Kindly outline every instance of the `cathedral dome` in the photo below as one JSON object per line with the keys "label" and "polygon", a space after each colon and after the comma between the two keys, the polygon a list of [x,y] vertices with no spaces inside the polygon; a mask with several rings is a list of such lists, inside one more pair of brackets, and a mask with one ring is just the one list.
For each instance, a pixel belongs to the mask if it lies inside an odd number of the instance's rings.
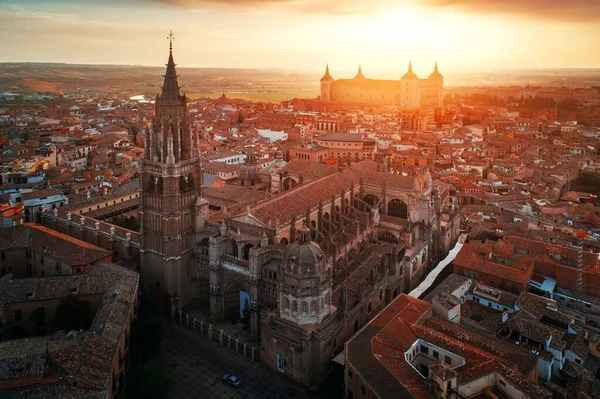
{"label": "cathedral dome", "polygon": [[302,226],[299,231],[300,237],[296,242],[287,246],[283,254],[283,264],[286,271],[298,275],[317,275],[324,271],[326,267],[326,257],[319,245],[310,239],[310,231],[307,226]]}
{"label": "cathedral dome", "polygon": [[255,180],[259,179],[260,166],[256,165],[252,165],[244,164],[240,169],[238,173],[238,177],[242,180]]}
{"label": "cathedral dome", "polygon": [[257,161],[256,154],[254,150],[250,149],[247,154],[247,159],[245,163],[238,172],[238,178],[242,181],[244,185],[252,185],[258,183],[259,179],[260,179],[259,175],[261,168]]}

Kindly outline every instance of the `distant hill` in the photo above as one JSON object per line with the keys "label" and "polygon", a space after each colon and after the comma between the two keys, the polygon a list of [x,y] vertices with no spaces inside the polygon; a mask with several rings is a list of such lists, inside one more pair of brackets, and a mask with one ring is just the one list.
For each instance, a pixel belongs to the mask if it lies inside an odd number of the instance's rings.
{"label": "distant hill", "polygon": [[[88,90],[107,89],[142,94],[155,94],[159,91],[164,71],[163,67],[107,65],[83,65],[52,63],[0,63],[0,91],[26,91],[71,92],[77,89]],[[312,94],[319,84],[312,75],[275,69],[271,70],[204,68],[183,68],[177,68],[180,75],[180,83],[187,94],[226,91],[277,92],[288,90],[310,90]]]}
{"label": "distant hill", "polygon": [[[87,65],[52,63],[0,63],[0,92],[11,91],[73,92],[75,89],[113,91],[120,94],[143,94],[152,96],[158,93],[162,82],[163,67],[111,65]],[[186,94],[195,97],[207,95],[213,97],[221,92],[234,93],[254,101],[276,101],[291,96],[310,98],[318,96],[320,72],[305,73],[276,69],[194,68],[179,67],[180,81]],[[555,69],[491,70],[450,68],[442,71],[446,87],[451,91],[453,87],[472,87],[526,85],[581,87],[600,86],[600,69],[585,68]],[[367,73],[368,78],[394,78],[388,74],[374,71],[372,75]],[[399,79],[401,74],[396,72],[395,78]]]}

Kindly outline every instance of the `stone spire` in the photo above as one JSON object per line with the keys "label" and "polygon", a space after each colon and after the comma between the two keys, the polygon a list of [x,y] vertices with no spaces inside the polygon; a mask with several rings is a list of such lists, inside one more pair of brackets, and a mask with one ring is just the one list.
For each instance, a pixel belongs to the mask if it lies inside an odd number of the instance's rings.
{"label": "stone spire", "polygon": [[160,95],[160,99],[164,101],[175,101],[183,96],[178,82],[178,76],[176,70],[176,65],[174,62],[172,48],[172,44],[174,37],[171,31],[168,37],[170,41],[169,52],[169,57],[166,66],[167,67],[163,82],[162,91]]}
{"label": "stone spire", "polygon": [[321,81],[334,81],[334,80],[330,74],[329,69],[328,63],[326,66],[326,70],[324,75],[321,79]]}
{"label": "stone spire", "polygon": [[438,68],[438,64],[436,61],[435,65],[434,70],[430,76],[428,77],[431,78],[443,78],[443,77],[439,71]]}
{"label": "stone spire", "polygon": [[358,71],[357,75],[353,78],[356,79],[363,79],[365,78],[362,72],[362,69],[361,64],[359,64]]}
{"label": "stone spire", "polygon": [[418,78],[414,72],[413,73],[412,62],[410,59],[409,63],[408,70],[404,76],[403,75],[402,79],[416,79]]}

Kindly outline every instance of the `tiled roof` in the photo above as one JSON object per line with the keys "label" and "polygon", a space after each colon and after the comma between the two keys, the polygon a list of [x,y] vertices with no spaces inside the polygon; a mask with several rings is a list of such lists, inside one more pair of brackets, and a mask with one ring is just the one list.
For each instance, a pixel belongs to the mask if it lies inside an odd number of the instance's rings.
{"label": "tiled roof", "polygon": [[[411,191],[416,187],[416,177],[411,177],[391,174],[377,171],[377,164],[372,161],[363,161],[355,164],[351,167],[301,185],[274,198],[255,205],[252,209],[252,214],[267,223],[269,219],[273,220],[287,221],[294,215],[298,217],[304,213],[308,207],[314,207],[321,201],[330,200],[333,195],[337,195],[343,190],[348,190],[353,183],[357,189],[361,181],[367,186],[371,185],[380,187],[385,184],[387,188]],[[285,166],[290,166],[294,161]]]}
{"label": "tiled roof", "polygon": [[[447,350],[465,359],[465,364],[451,371],[457,375],[459,385],[493,372],[498,372],[525,394],[533,398],[548,398],[552,395],[536,383],[525,378],[538,365],[536,356],[526,351],[475,332],[455,323],[440,319],[431,315],[429,303],[403,295],[396,299],[348,342],[346,356],[349,363],[360,375],[379,398],[411,397],[416,398],[427,398],[432,396],[426,388],[425,379],[405,360],[404,353],[419,339]],[[511,359],[511,364],[507,363],[507,359]],[[514,363],[518,369],[512,369]]]}
{"label": "tiled roof", "polygon": [[23,201],[32,199],[43,198],[56,195],[62,195],[63,193],[61,190],[57,189],[46,189],[44,190],[36,190],[29,192],[23,193],[22,196]]}
{"label": "tiled roof", "polygon": [[34,223],[27,223],[4,229],[0,229],[0,250],[19,248],[28,248],[38,252],[48,253],[47,254],[66,263],[70,266],[86,265],[94,262],[111,255],[111,252],[101,248],[56,231]]}
{"label": "tiled roof", "polygon": [[[0,379],[14,379],[28,377],[35,379],[44,376],[63,377],[65,382],[77,382],[79,389],[64,386],[61,382],[46,384],[40,383],[33,387],[29,386],[0,392],[0,398],[52,398],[57,397],[78,399],[103,397],[113,389],[108,383],[111,378],[116,357],[120,356],[120,345],[125,328],[137,304],[137,298],[139,275],[124,268],[111,264],[99,265],[83,274],[68,276],[13,280],[10,275],[0,279],[0,292],[3,296],[2,303],[23,301],[27,301],[27,292],[33,290],[35,299],[62,298],[75,295],[103,294],[103,298],[89,331],[73,332],[68,333],[61,331],[49,336],[0,342]],[[72,287],[77,287],[77,292],[73,294]]]}

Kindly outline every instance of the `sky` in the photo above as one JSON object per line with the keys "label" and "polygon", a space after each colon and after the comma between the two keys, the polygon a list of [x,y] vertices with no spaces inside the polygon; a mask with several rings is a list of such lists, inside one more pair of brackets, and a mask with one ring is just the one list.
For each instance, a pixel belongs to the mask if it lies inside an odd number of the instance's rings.
{"label": "sky", "polygon": [[437,60],[442,71],[446,68],[491,69],[600,67],[600,0],[99,0],[0,0],[0,62],[56,62],[93,64],[163,65],[168,57],[168,33],[172,28],[175,38],[173,45],[176,63],[184,67],[281,68],[302,71],[322,70],[328,62],[333,75],[356,69],[360,63],[366,75],[371,71],[405,71],[410,59],[417,73],[429,74]]}

